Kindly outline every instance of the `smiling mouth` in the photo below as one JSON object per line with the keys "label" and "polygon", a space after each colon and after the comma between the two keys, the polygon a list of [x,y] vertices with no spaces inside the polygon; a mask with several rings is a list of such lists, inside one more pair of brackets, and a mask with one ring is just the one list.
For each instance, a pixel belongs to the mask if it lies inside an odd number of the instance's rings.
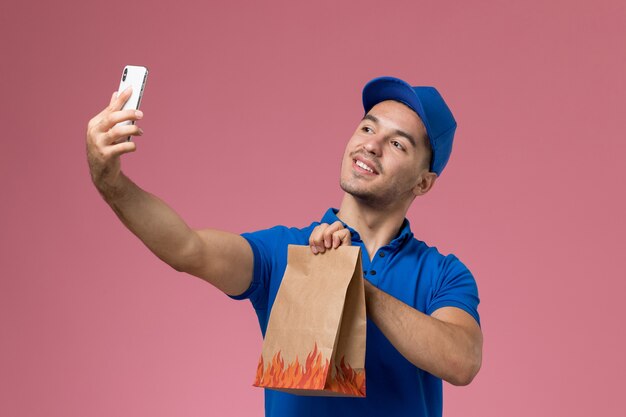
{"label": "smiling mouth", "polygon": [[377,174],[379,173],[369,166],[364,162],[360,160],[356,159],[353,159],[353,164],[361,170],[367,172],[368,174],[379,175]]}
{"label": "smiling mouth", "polygon": [[355,164],[361,168],[368,171],[369,172],[373,173],[373,170],[361,161],[357,160],[355,160]]}

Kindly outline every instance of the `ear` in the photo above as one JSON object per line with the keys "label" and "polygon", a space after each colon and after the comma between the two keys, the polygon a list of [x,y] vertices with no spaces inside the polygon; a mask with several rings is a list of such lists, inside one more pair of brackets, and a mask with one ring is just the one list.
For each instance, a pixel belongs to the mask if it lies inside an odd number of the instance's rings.
{"label": "ear", "polygon": [[420,175],[414,188],[413,189],[413,193],[415,196],[419,196],[423,195],[429,191],[433,186],[437,178],[437,174],[426,170],[424,170]]}

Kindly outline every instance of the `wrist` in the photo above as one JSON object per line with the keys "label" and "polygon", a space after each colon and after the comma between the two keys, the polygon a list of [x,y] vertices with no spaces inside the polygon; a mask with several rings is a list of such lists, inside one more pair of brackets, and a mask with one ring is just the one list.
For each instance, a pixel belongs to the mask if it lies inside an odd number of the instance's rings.
{"label": "wrist", "polygon": [[109,203],[122,199],[127,195],[130,189],[130,180],[120,171],[115,178],[106,180],[103,179],[95,183],[97,189],[104,199]]}
{"label": "wrist", "polygon": [[364,290],[366,305],[366,309],[367,307],[368,311],[371,306],[372,301],[375,295],[376,287],[372,284],[365,278],[363,278],[364,286]]}

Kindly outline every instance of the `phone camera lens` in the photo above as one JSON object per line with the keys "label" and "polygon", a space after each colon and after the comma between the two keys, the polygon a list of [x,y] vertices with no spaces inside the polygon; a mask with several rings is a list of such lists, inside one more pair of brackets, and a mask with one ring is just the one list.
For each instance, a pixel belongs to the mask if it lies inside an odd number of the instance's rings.
{"label": "phone camera lens", "polygon": [[127,76],[127,68],[125,68],[123,74],[122,82],[123,81],[125,81]]}

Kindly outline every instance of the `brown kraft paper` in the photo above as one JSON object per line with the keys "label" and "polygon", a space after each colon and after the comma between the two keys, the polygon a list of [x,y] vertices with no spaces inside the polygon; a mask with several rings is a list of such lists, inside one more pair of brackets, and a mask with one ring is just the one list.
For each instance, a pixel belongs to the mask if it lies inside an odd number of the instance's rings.
{"label": "brown kraft paper", "polygon": [[360,248],[355,246],[342,246],[314,256],[309,246],[289,245],[287,267],[270,315],[254,385],[302,395],[365,397],[365,371],[366,313]]}

